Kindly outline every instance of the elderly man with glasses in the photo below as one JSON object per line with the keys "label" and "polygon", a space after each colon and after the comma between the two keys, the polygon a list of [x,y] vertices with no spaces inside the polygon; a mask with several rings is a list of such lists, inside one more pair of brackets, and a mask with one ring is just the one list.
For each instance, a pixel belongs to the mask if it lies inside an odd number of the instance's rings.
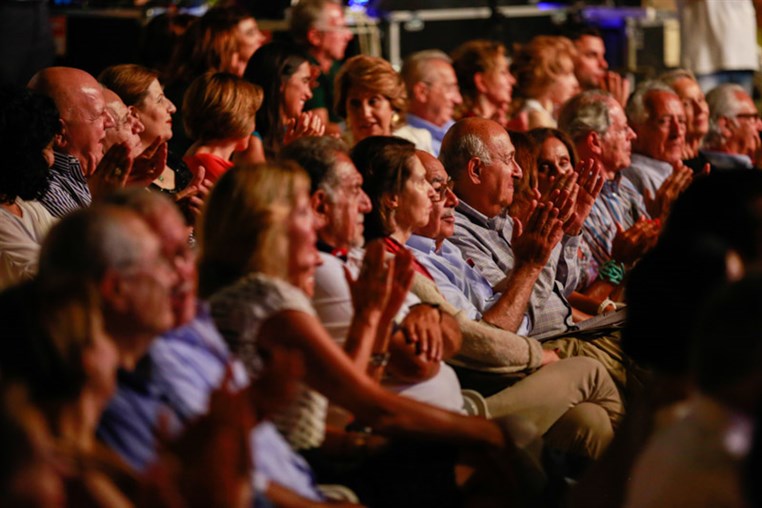
{"label": "elderly man with glasses", "polygon": [[709,131],[706,135],[701,153],[715,169],[747,169],[760,166],[762,159],[762,143],[759,135],[762,130],[762,121],[753,101],[741,86],[734,84],[723,84],[710,91],[706,98],[709,105]]}

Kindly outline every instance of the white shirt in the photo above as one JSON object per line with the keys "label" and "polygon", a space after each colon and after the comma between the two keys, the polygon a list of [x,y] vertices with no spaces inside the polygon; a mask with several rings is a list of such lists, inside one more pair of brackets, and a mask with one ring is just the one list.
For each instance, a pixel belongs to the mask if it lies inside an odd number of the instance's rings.
{"label": "white shirt", "polygon": [[56,221],[42,205],[35,201],[27,201],[17,198],[16,203],[22,211],[22,216],[18,217],[4,208],[0,208],[0,290],[21,281],[32,278],[37,272],[40,245],[50,228]]}

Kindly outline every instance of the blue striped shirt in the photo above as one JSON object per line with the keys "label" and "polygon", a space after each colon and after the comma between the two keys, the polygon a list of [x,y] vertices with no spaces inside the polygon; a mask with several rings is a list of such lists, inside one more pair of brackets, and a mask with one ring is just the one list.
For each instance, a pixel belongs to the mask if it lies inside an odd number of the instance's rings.
{"label": "blue striped shirt", "polygon": [[50,183],[47,193],[39,200],[54,217],[60,218],[67,214],[80,208],[88,207],[92,200],[91,194],[77,157],[54,151],[54,165],[50,173]]}

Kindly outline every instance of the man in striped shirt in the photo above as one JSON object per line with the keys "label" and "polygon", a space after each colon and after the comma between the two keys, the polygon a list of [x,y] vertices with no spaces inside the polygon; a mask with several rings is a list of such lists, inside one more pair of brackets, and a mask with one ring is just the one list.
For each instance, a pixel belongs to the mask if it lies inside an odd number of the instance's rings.
{"label": "man in striped shirt", "polygon": [[607,179],[583,227],[583,239],[589,248],[589,256],[582,260],[580,290],[588,287],[598,278],[598,269],[612,259],[621,263],[630,264],[639,258],[655,244],[659,231],[658,221],[651,221],[642,196],[629,180],[622,176],[621,171],[631,164],[631,143],[637,136],[628,123],[622,107],[607,91],[591,90],[580,94],[566,103],[559,116],[559,127],[572,137],[581,160],[593,159],[603,167]]}

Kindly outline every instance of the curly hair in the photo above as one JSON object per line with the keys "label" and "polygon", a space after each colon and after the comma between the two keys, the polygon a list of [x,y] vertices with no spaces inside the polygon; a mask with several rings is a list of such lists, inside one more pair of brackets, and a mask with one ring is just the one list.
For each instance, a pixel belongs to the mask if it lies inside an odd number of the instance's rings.
{"label": "curly hair", "polygon": [[59,112],[51,98],[26,89],[13,86],[1,86],[0,91],[0,149],[4,155],[4,169],[0,173],[0,203],[13,203],[17,197],[27,200],[39,199],[47,190],[49,174],[49,167],[42,150],[47,147],[61,128]]}

